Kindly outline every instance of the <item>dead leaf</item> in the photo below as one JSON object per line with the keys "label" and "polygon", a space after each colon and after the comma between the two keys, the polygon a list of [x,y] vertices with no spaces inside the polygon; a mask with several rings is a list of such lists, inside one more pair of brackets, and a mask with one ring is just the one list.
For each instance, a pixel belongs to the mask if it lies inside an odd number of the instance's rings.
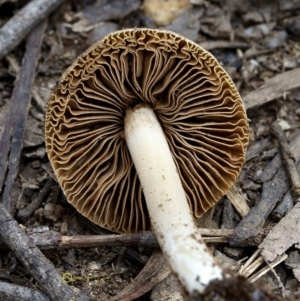
{"label": "dead leaf", "polygon": [[143,295],[147,292],[151,290],[154,286],[165,278],[170,272],[170,270],[163,255],[160,250],[155,250],[144,268],[140,273],[134,280],[134,281],[118,294],[109,301],[130,301],[135,299]]}

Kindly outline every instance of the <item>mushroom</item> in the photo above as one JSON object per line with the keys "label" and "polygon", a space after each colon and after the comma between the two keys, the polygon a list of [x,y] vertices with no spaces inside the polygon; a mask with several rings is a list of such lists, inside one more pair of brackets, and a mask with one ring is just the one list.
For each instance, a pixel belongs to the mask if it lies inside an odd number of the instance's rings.
{"label": "mushroom", "polygon": [[210,281],[223,278],[224,274],[205,245],[195,225],[193,217],[198,218],[218,201],[235,181],[242,167],[248,142],[248,122],[241,98],[231,79],[213,56],[195,43],[169,31],[143,28],[122,30],[112,33],[93,45],[76,60],[62,76],[59,85],[53,90],[48,103],[45,124],[45,137],[47,153],[57,178],[69,202],[82,214],[98,225],[117,232],[135,232],[153,229],[163,252],[171,268],[189,293],[202,292]]}

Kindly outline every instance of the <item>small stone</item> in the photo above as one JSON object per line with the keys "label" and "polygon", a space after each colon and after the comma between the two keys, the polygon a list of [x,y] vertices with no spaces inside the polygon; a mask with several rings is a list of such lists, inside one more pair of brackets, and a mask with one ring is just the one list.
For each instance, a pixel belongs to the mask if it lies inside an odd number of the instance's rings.
{"label": "small stone", "polygon": [[284,130],[290,130],[291,128],[290,124],[285,120],[282,119],[278,121],[278,123],[282,129],[282,130],[286,131]]}
{"label": "small stone", "polygon": [[287,38],[287,34],[286,31],[278,31],[280,32],[276,32],[271,36],[266,38],[265,41],[266,46],[270,48],[277,48],[284,45],[284,41],[285,42]]}
{"label": "small stone", "polygon": [[101,268],[101,264],[95,261],[92,261],[88,263],[87,267],[88,269],[93,271],[100,270]]}

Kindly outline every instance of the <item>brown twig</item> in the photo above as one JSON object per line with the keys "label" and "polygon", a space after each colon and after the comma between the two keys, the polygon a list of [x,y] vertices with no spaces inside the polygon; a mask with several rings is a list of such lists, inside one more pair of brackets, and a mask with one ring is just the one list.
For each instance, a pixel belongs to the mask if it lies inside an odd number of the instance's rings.
{"label": "brown twig", "polygon": [[50,298],[51,300],[70,301],[70,300],[85,301],[89,300],[89,298],[82,294],[76,295],[70,287],[63,282],[61,277],[50,263],[27,235],[21,229],[18,224],[10,214],[6,210],[0,203],[0,237],[15,254],[20,261],[27,269],[39,284],[40,286]]}
{"label": "brown twig", "polygon": [[0,281],[0,300],[11,301],[19,300],[26,301],[50,301],[49,297],[42,292],[29,288],[16,285]]}
{"label": "brown twig", "polygon": [[[3,134],[0,145],[0,151],[1,155],[0,160],[0,189],[2,188],[7,166],[8,170],[3,197],[3,204],[5,208],[12,212],[12,208],[10,208],[10,199],[13,185],[18,171],[20,155],[22,147],[25,126],[29,108],[31,96],[31,92],[35,76],[35,72],[42,42],[47,22],[44,21],[32,31],[27,41],[25,54],[23,60],[21,69],[16,82],[12,97],[10,110],[6,121]],[[8,164],[7,163],[8,154],[9,155]]]}
{"label": "brown twig", "polygon": [[[61,248],[81,248],[104,247],[116,247],[121,246],[132,247],[130,246],[139,247],[157,247],[158,245],[156,238],[153,232],[145,232],[133,234],[122,234],[118,235],[114,234],[110,235],[87,235],[65,236],[58,232],[54,231],[49,231],[42,233],[34,232],[30,229],[26,229],[27,234],[33,243],[42,250],[45,250]],[[199,231],[203,237],[204,241],[207,243],[227,243],[233,234],[235,229],[199,229]],[[244,230],[247,234],[247,241],[242,241],[242,246],[257,246],[269,232],[270,229],[266,228],[257,228],[259,229]],[[0,250],[5,248],[4,244],[0,242]]]}
{"label": "brown twig", "polygon": [[23,40],[23,39],[38,23],[44,19],[61,4],[65,1],[63,0],[33,0],[26,5],[13,17],[0,29],[0,59],[4,57],[8,53]]}
{"label": "brown twig", "polygon": [[274,122],[271,126],[271,132],[277,140],[278,141],[282,157],[283,160],[290,179],[291,180],[292,188],[294,194],[296,198],[300,197],[300,178],[295,165],[295,160],[293,155],[287,142],[287,140],[283,130],[277,122]]}

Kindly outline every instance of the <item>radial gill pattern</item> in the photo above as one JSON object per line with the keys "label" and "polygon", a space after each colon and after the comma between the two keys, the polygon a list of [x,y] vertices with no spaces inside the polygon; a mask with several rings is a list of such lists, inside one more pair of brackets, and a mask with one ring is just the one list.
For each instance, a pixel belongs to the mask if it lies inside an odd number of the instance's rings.
{"label": "radial gill pattern", "polygon": [[97,224],[118,232],[133,232],[150,229],[150,222],[141,186],[124,139],[124,118],[126,109],[142,103],[152,107],[160,122],[164,131],[184,187],[190,206],[196,218],[200,216],[220,199],[235,181],[240,171],[248,142],[248,124],[241,98],[232,81],[213,56],[194,43],[174,33],[161,30],[134,29],[115,32],[96,43],[77,59],[63,75],[59,84],[53,91],[48,103],[45,125],[45,136],[47,152],[58,180],[69,202],[81,213]]}

